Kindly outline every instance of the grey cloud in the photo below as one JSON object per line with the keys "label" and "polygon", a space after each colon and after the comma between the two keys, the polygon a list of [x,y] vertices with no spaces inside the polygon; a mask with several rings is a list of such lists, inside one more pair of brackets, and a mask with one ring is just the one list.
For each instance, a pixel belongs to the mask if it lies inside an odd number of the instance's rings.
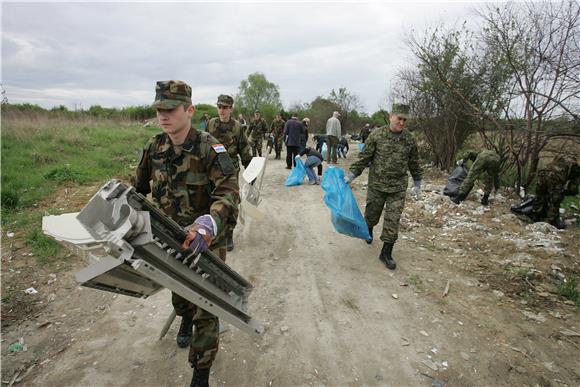
{"label": "grey cloud", "polygon": [[368,111],[374,111],[389,81],[405,61],[404,30],[412,26],[422,29],[427,22],[438,15],[448,18],[464,17],[470,7],[466,5],[414,5],[371,3],[305,4],[272,3],[3,3],[2,58],[3,81],[10,101],[38,103],[47,106],[70,104],[121,106],[150,103],[154,82],[161,79],[182,79],[192,84],[195,100],[214,104],[217,93],[235,93],[240,81],[255,71],[264,72],[269,80],[279,84],[284,104],[297,101],[307,102],[318,95],[327,95],[331,89],[345,86],[360,96]]}

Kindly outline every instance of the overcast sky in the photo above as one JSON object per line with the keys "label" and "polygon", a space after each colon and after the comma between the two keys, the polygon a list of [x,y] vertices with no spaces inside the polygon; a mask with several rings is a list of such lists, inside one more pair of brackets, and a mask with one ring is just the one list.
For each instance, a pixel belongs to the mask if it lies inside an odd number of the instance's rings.
{"label": "overcast sky", "polygon": [[154,96],[154,85],[157,80],[180,79],[192,85],[194,103],[215,103],[218,93],[235,94],[241,81],[254,72],[261,72],[280,87],[282,102],[286,108],[297,102],[310,102],[318,95],[327,96],[332,88],[345,87],[359,96],[366,112],[375,112],[385,97],[396,72],[413,61],[403,40],[413,30],[421,31],[442,22],[449,25],[459,25],[465,20],[475,26],[474,2],[334,2],[299,3],[295,2],[198,2],[194,3],[140,2],[116,3],[92,2],[2,2],[2,82],[11,103],[27,102],[49,107],[62,104],[70,108],[98,105],[113,107],[150,104]]}

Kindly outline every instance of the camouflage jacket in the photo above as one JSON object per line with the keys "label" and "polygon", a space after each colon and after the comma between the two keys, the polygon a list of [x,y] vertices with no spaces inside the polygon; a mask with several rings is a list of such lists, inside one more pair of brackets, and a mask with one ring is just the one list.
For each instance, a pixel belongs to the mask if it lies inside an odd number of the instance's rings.
{"label": "camouflage jacket", "polygon": [[284,132],[285,121],[283,120],[278,121],[274,120],[273,120],[270,127],[270,133],[274,135],[275,139],[279,139],[283,136]]}
{"label": "camouflage jacket", "polygon": [[242,164],[246,168],[252,159],[251,150],[245,133],[242,129],[240,124],[237,120],[231,119],[228,123],[221,122],[217,117],[210,120],[207,127],[207,131],[220,142],[225,146],[235,168],[239,171],[240,167],[239,162],[239,158],[241,158]]}
{"label": "camouflage jacket", "polygon": [[369,167],[368,186],[383,192],[398,192],[406,190],[408,182],[408,178],[407,171],[410,171],[414,180],[421,180],[423,171],[419,163],[418,150],[414,136],[405,129],[400,133],[394,133],[390,131],[388,127],[383,127],[373,131],[366,140],[364,149],[359,155],[358,160],[351,165],[350,170],[355,176],[359,176],[366,167]]}
{"label": "camouflage jacket", "polygon": [[560,191],[565,195],[577,195],[579,190],[580,176],[580,166],[576,163],[571,162],[563,158],[558,158],[538,171],[538,180],[555,190]]}
{"label": "camouflage jacket", "polygon": [[182,146],[181,154],[177,156],[168,134],[162,133],[155,136],[144,146],[141,158],[135,173],[134,185],[138,193],[145,195],[151,192],[154,201],[161,210],[183,227],[192,224],[197,217],[210,213],[218,225],[217,237],[222,239],[225,222],[239,203],[239,188],[235,176],[235,170],[230,158],[227,154],[224,146],[208,133],[192,128]]}
{"label": "camouflage jacket", "polygon": [[255,120],[251,120],[248,131],[249,131],[251,140],[252,139],[258,139],[263,138],[264,134],[267,133],[267,126],[266,122],[263,118],[259,118],[261,119],[257,121]]}
{"label": "camouflage jacket", "polygon": [[474,164],[477,162],[483,170],[490,172],[494,172],[498,169],[500,161],[499,155],[495,151],[491,150],[484,150],[478,154]]}

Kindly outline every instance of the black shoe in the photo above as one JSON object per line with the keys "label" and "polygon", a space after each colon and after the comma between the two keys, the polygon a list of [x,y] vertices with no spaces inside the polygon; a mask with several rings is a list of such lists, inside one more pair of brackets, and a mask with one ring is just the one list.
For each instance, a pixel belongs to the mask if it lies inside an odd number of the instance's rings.
{"label": "black shoe", "polygon": [[209,380],[210,368],[202,369],[198,369],[194,368],[192,379],[190,386],[191,387],[209,387]]}
{"label": "black shoe", "polygon": [[231,237],[227,237],[226,247],[227,251],[232,251],[234,248],[233,237],[229,236]]}
{"label": "black shoe", "polygon": [[188,317],[182,317],[181,323],[177,337],[177,343],[178,347],[182,348],[186,348],[191,344],[192,338],[192,334],[193,322],[192,318]]}
{"label": "black shoe", "polygon": [[396,263],[392,256],[392,251],[394,244],[392,243],[387,243],[385,242],[381,251],[379,258],[387,267],[387,268],[391,270],[395,270],[396,268]]}
{"label": "black shoe", "polygon": [[489,203],[489,194],[484,194],[484,195],[481,200],[481,204],[487,206]]}
{"label": "black shoe", "polygon": [[367,244],[371,244],[373,241],[373,227],[368,226],[368,230],[370,237],[370,239],[367,239],[366,242]]}

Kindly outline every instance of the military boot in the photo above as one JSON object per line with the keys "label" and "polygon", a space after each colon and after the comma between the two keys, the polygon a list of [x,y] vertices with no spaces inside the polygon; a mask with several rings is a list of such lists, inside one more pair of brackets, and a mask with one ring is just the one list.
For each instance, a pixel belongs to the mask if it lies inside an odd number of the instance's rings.
{"label": "military boot", "polygon": [[368,230],[370,237],[370,239],[367,239],[366,242],[367,244],[371,244],[373,241],[373,227],[369,226],[368,225]]}
{"label": "military boot", "polygon": [[202,369],[200,369],[194,368],[192,379],[190,386],[191,387],[209,387],[209,382],[210,368]]}
{"label": "military boot", "polygon": [[481,200],[481,204],[487,206],[489,203],[489,198],[490,194],[484,194],[484,195]]}
{"label": "military boot", "polygon": [[392,256],[392,251],[394,244],[385,242],[381,251],[379,258],[387,267],[388,269],[393,270],[396,268],[396,263]]}
{"label": "military boot", "polygon": [[232,251],[234,248],[233,236],[228,236],[227,239],[226,243],[226,247],[227,251]]}
{"label": "military boot", "polygon": [[192,338],[193,319],[191,317],[183,316],[181,320],[181,323],[177,337],[177,343],[178,347],[182,348],[186,348],[191,344]]}

